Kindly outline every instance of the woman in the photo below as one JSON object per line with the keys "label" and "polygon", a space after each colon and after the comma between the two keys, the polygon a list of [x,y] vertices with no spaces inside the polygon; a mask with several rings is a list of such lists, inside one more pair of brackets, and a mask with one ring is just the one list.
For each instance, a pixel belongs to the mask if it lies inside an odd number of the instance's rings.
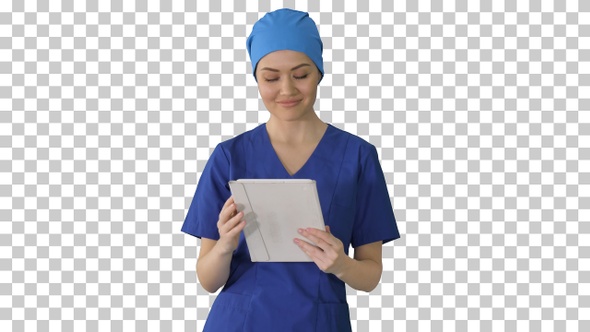
{"label": "woman", "polygon": [[[223,286],[212,307],[204,331],[351,331],[345,284],[353,288],[369,292],[378,284],[382,271],[382,244],[400,237],[375,147],[360,138],[320,121],[313,108],[318,85],[324,75],[322,55],[323,45],[314,22],[306,13],[289,9],[281,9],[267,14],[256,23],[247,41],[247,46],[261,98],[270,113],[269,122],[218,145],[212,154],[200,178],[195,195],[181,230],[202,239],[197,265],[197,275],[202,286],[209,292],[215,292]],[[314,261],[295,263],[257,263],[251,262],[242,231],[245,225],[242,213],[237,211],[229,190],[228,181],[242,178],[299,178],[316,180],[326,230],[303,229],[299,232],[316,245],[294,239],[294,250],[302,250]],[[353,259],[347,255],[351,244],[355,248]]]}

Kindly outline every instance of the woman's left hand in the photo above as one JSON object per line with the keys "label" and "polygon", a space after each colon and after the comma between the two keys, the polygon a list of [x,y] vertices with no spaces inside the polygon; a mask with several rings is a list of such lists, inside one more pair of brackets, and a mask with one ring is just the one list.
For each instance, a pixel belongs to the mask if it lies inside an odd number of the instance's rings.
{"label": "woman's left hand", "polygon": [[352,259],[344,253],[343,243],[337,238],[331,234],[329,226],[326,226],[326,231],[314,228],[299,229],[299,234],[300,234],[317,245],[313,245],[300,239],[295,238],[294,241],[316,264],[321,270],[327,273],[331,273],[338,276],[344,271],[347,260]]}

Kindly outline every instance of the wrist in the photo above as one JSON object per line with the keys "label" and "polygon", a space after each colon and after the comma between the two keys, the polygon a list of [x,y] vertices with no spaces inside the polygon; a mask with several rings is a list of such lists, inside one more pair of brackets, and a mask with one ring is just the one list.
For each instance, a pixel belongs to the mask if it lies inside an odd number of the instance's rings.
{"label": "wrist", "polygon": [[340,279],[343,280],[348,273],[353,267],[354,269],[354,259],[346,255],[346,257],[345,255],[338,271],[335,271],[334,275]]}
{"label": "wrist", "polygon": [[213,249],[213,251],[214,249],[219,257],[231,256],[235,250],[229,245],[225,243],[224,244],[224,240],[219,239]]}

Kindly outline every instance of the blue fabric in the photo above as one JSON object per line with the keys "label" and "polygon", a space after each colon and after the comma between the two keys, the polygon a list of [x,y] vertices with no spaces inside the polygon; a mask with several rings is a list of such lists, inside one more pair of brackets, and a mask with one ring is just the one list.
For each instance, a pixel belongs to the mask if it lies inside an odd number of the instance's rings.
{"label": "blue fabric", "polygon": [[305,53],[314,63],[321,73],[321,80],[324,75],[322,52],[323,52],[323,44],[314,21],[309,17],[308,13],[287,8],[283,8],[266,14],[254,24],[252,31],[246,42],[248,52],[251,58],[253,74],[256,80],[256,68],[260,59],[269,53],[280,50],[291,50]]}
{"label": "blue fabric", "polygon": [[[350,246],[356,247],[378,241],[388,242],[400,237],[387,190],[386,184],[375,147],[360,138],[330,125],[314,152],[304,166],[292,176],[286,171],[272,147],[264,123],[254,129],[218,145],[212,154],[200,178],[196,192],[181,230],[196,237],[219,239],[216,225],[221,208],[230,195],[228,181],[243,178],[296,178],[316,180],[320,202],[325,223],[330,226],[332,233],[341,240],[347,253]],[[238,247],[233,256],[228,281],[216,299],[211,309],[204,331],[295,331],[342,332],[351,331],[349,309],[346,299],[345,284],[334,275],[324,273],[313,263],[252,263],[242,234]]]}

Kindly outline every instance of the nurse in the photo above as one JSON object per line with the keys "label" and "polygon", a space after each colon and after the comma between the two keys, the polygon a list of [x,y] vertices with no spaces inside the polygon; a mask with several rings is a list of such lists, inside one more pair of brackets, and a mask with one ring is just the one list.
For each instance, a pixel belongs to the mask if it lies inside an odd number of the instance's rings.
{"label": "nurse", "polygon": [[[214,150],[204,169],[181,230],[202,240],[196,270],[202,287],[212,293],[222,288],[211,308],[204,331],[295,331],[342,332],[351,331],[345,284],[355,289],[369,292],[378,285],[382,272],[382,244],[400,237],[383,174],[375,147],[362,139],[321,121],[314,111],[317,87],[324,75],[322,53],[323,45],[314,21],[304,12],[288,9],[280,9],[266,14],[255,24],[246,43],[260,95],[270,115],[268,122],[219,144]],[[301,229],[300,233],[316,245],[294,239],[293,250],[303,250],[314,262],[278,263],[251,262],[242,231],[245,225],[242,212],[236,211],[227,182],[241,178],[312,179],[316,182],[326,230]],[[353,258],[347,254],[351,246],[355,249]]]}

